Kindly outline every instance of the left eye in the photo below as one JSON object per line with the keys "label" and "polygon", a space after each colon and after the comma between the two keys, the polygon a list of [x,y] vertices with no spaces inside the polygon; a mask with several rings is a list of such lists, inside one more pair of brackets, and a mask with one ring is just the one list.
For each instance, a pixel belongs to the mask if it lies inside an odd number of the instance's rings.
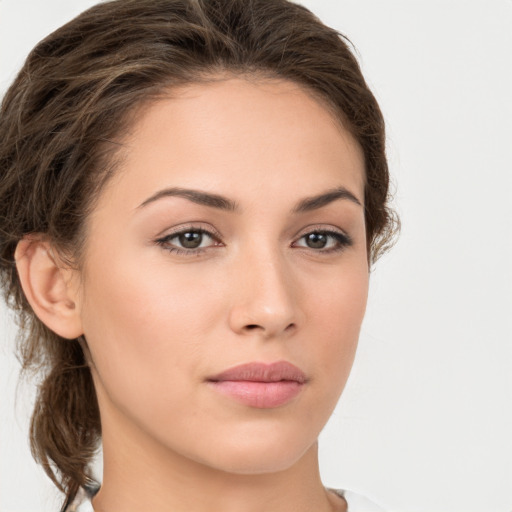
{"label": "left eye", "polygon": [[306,247],[310,249],[324,250],[332,250],[341,249],[351,244],[350,239],[345,235],[339,232],[329,231],[313,231],[302,236],[295,245],[302,247]]}

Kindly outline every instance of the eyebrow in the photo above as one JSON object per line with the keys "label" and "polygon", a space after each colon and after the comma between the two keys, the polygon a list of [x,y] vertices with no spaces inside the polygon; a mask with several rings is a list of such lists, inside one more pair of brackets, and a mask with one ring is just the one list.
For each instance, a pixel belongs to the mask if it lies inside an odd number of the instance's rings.
{"label": "eyebrow", "polygon": [[[197,204],[222,210],[234,212],[240,211],[237,202],[223,196],[217,194],[191,189],[175,187],[160,190],[140,204],[138,208],[142,208],[160,199],[167,197],[181,197],[189,200]],[[347,200],[360,206],[362,205],[358,198],[351,192],[344,187],[337,187],[320,194],[302,199],[297,204],[292,210],[292,213],[303,213],[319,209],[337,200]]]}
{"label": "eyebrow", "polygon": [[337,200],[348,200],[362,207],[362,205],[358,198],[354,194],[344,187],[337,187],[339,188],[332,189],[318,195],[302,199],[293,210],[293,213],[301,213],[319,209]]}
{"label": "eyebrow", "polygon": [[228,211],[236,211],[239,209],[236,202],[217,194],[204,192],[203,191],[175,187],[171,188],[167,188],[159,191],[144,201],[139,207],[140,208],[144,207],[153,202],[165,197],[181,197],[201,205]]}

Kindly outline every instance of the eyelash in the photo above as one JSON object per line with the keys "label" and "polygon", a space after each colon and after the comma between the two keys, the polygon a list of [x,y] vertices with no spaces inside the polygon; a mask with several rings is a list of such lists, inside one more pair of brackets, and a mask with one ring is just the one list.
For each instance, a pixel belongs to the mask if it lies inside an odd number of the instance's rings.
{"label": "eyelash", "polygon": [[203,228],[193,227],[187,227],[156,240],[156,243],[165,250],[176,255],[193,256],[199,256],[212,246],[204,247],[206,248],[187,249],[169,245],[170,241],[178,237],[187,233],[198,233],[202,235],[206,235],[218,243],[220,242],[219,235]]}
{"label": "eyelash", "polygon": [[[189,227],[167,235],[156,240],[156,244],[160,246],[165,250],[176,255],[193,256],[199,256],[212,247],[218,247],[220,242],[220,235],[203,228]],[[301,235],[298,240],[302,240],[307,236],[313,234],[318,234],[325,235],[334,239],[338,243],[335,247],[324,249],[320,248],[316,249],[304,246],[298,246],[303,249],[308,249],[316,253],[327,254],[340,252],[354,244],[350,236],[335,230],[323,228],[317,229],[313,229]],[[196,233],[210,237],[216,244],[201,248],[189,249],[182,248],[169,245],[170,241],[187,233]]]}
{"label": "eyelash", "polygon": [[318,234],[325,235],[334,239],[336,243],[336,246],[326,249],[316,249],[304,246],[300,246],[301,248],[310,250],[324,254],[327,254],[340,252],[353,245],[353,240],[346,234],[336,230],[323,228],[319,228],[317,229],[313,229],[302,235],[298,240],[303,239],[309,235],[314,234]]}

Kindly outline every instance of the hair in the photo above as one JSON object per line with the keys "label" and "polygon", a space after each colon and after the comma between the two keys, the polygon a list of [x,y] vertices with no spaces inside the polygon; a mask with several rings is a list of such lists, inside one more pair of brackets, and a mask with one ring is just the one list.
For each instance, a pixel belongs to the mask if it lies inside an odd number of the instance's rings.
{"label": "hair", "polygon": [[218,79],[224,75],[288,80],[298,84],[322,101],[358,142],[365,157],[365,215],[368,257],[372,263],[390,246],[399,222],[389,206],[389,177],[385,149],[384,119],[344,35],[326,26],[306,8],[285,0],[113,0],[95,5],[47,37],[33,49],[2,102],[0,113],[0,280],[7,304],[15,310],[19,322],[18,349],[23,369],[36,371],[41,377],[30,432],[32,453],[58,488],[66,495],[65,508],[81,487],[91,485],[90,463],[101,439],[101,425],[95,390],[83,349],[84,339],[66,340],[48,329],[35,315],[23,293],[14,260],[16,245],[27,234],[42,233],[61,254],[71,255],[70,261],[79,262],[83,247],[85,221],[106,181],[116,170],[116,153],[122,136],[142,106],[178,86]]}

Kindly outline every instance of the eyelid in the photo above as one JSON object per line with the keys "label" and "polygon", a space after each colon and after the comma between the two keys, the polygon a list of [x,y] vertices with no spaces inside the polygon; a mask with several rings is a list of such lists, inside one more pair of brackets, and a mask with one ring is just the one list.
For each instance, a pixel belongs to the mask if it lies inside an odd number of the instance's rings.
{"label": "eyelid", "polygon": [[[177,226],[176,226],[170,230],[164,231],[163,234],[157,236],[154,242],[169,252],[181,255],[192,256],[199,255],[211,247],[218,247],[222,245],[221,234],[211,226],[205,227],[205,224],[200,222],[196,223],[192,222]],[[199,247],[190,249],[173,245],[168,241],[179,236],[180,235],[192,231],[199,232],[211,238],[215,243],[206,247]]]}
{"label": "eyelid", "polygon": [[315,225],[310,225],[303,228],[298,232],[294,239],[297,240],[308,234],[315,232],[323,232],[331,234],[338,234],[346,238],[352,242],[352,237],[344,230],[338,227],[328,224],[329,225],[323,224],[313,224]]}
{"label": "eyelid", "polygon": [[222,235],[212,226],[203,222],[188,222],[163,231],[155,238],[158,239],[169,238],[190,231],[199,231],[205,233],[215,239],[221,242]]}
{"label": "eyelid", "polygon": [[295,244],[306,236],[313,233],[322,233],[330,236],[336,239],[337,243],[337,246],[325,249],[322,248],[318,249],[311,248],[304,246],[299,246],[297,247],[318,253],[327,254],[333,252],[339,252],[344,250],[344,249],[353,245],[353,238],[340,228],[329,225],[313,225],[305,227],[294,239],[291,245]]}

